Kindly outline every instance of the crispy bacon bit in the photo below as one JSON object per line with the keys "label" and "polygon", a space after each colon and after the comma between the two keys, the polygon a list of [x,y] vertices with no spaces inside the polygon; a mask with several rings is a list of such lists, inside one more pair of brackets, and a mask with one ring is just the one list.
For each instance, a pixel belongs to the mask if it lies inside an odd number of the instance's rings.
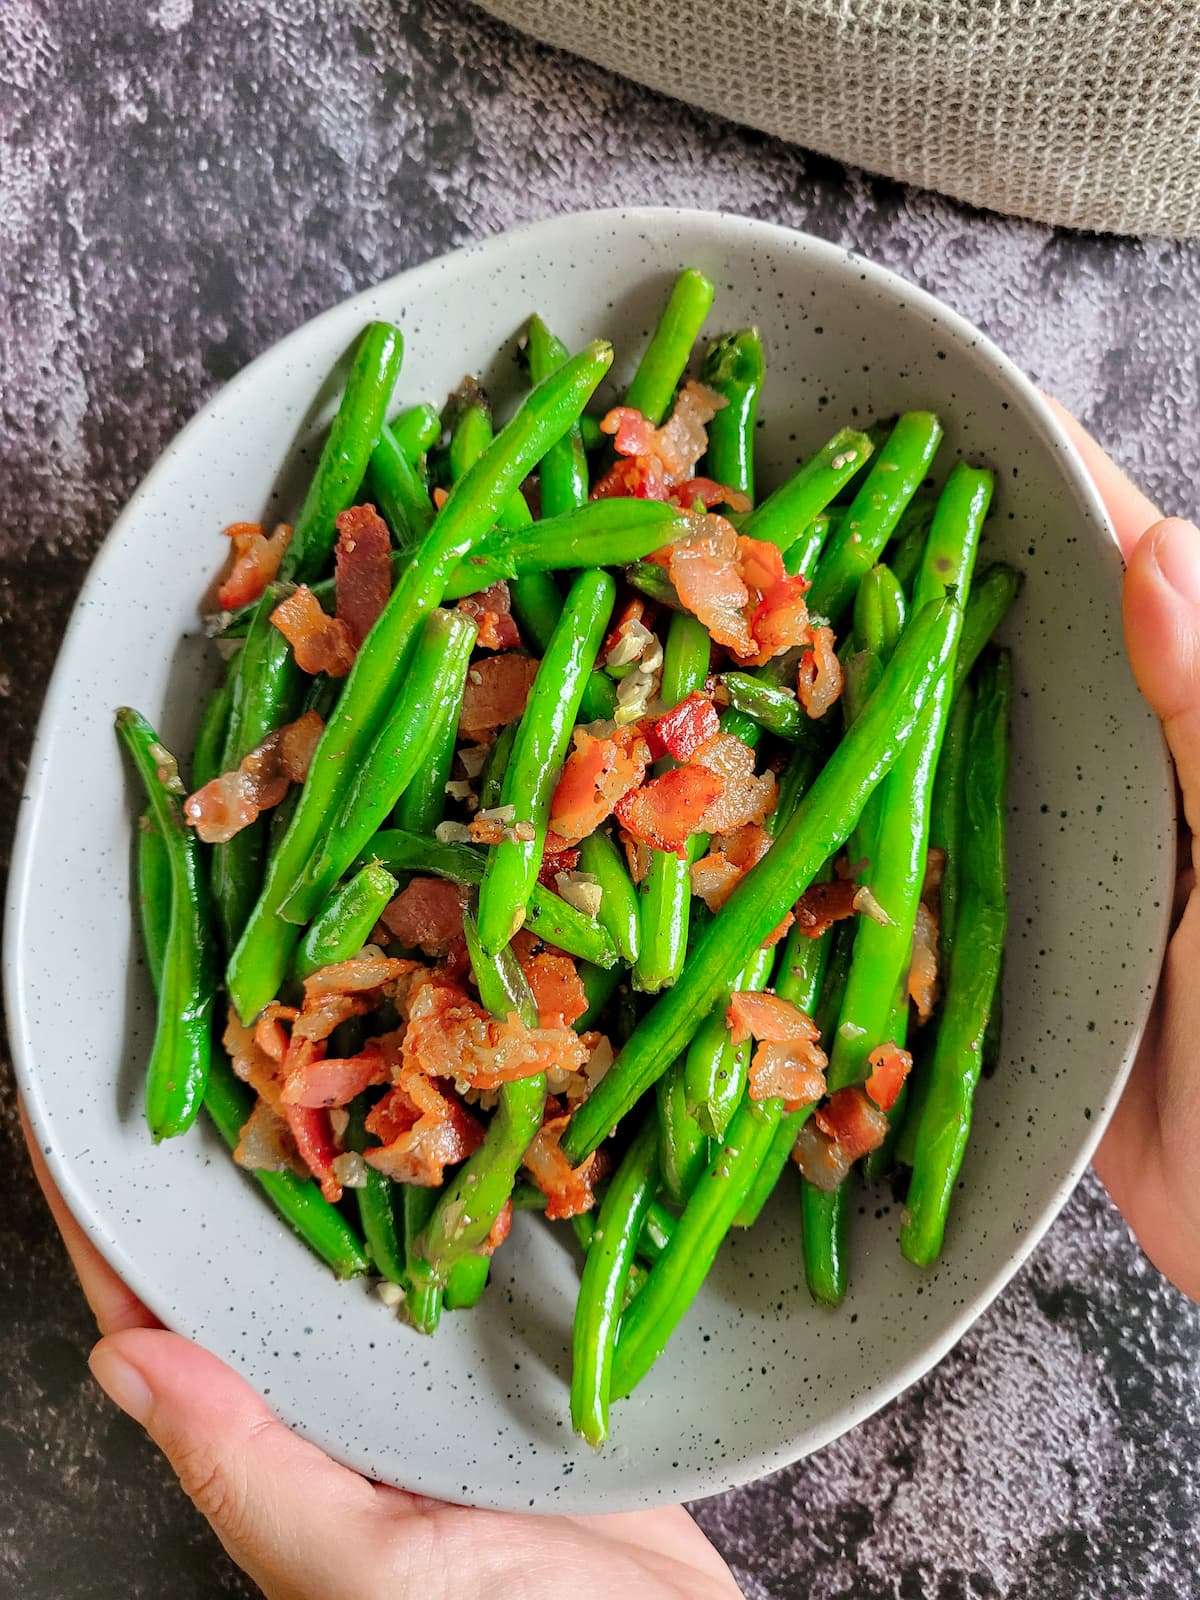
{"label": "crispy bacon bit", "polygon": [[319,1182],[323,1197],[331,1203],[337,1203],[342,1197],[342,1186],[335,1174],[333,1164],[340,1152],[333,1133],[329,1110],[284,1104],[283,1113],[300,1155],[314,1178]]}
{"label": "crispy bacon bit", "polygon": [[227,1024],[223,1037],[223,1045],[230,1058],[235,1074],[245,1082],[277,1113],[282,1111],[281,1088],[276,1076],[276,1069],[286,1047],[286,1036],[282,1035],[279,1054],[277,1058],[265,1051],[257,1041],[257,1028],[248,1028],[241,1023],[234,1008],[230,1005],[227,1016]]}
{"label": "crispy bacon bit", "polygon": [[775,808],[776,782],[772,773],[755,776],[755,752],[741,740],[730,734],[719,733],[696,751],[692,759],[695,767],[711,773],[721,780],[721,788],[705,811],[700,825],[703,830],[713,834],[729,833],[748,824],[758,823]]}
{"label": "crispy bacon bit", "polygon": [[501,580],[487,588],[462,598],[457,603],[457,608],[476,620],[478,629],[476,644],[478,648],[495,651],[514,649],[520,645],[521,639],[515,620],[511,614],[511,598],[508,583]]}
{"label": "crispy bacon bit", "polygon": [[676,486],[670,494],[670,500],[684,510],[691,510],[701,507],[707,510],[721,504],[736,513],[750,510],[751,501],[745,494],[706,476],[690,477]]}
{"label": "crispy bacon bit", "polygon": [[417,1068],[402,1069],[398,1083],[379,1101],[365,1119],[366,1130],[381,1140],[380,1147],[365,1150],[366,1162],[395,1181],[434,1188],[443,1184],[446,1166],[463,1161],[482,1143],[484,1131],[480,1123],[451,1095]]}
{"label": "crispy bacon bit", "polygon": [[774,947],[789,931],[795,920],[794,914],[789,911],[781,921],[764,940],[760,948],[764,950]]}
{"label": "crispy bacon bit", "polygon": [[419,948],[428,956],[444,956],[462,931],[463,911],[460,887],[447,880],[430,877],[414,877],[399,895],[392,900],[382,913],[381,920],[392,938],[405,949]]}
{"label": "crispy bacon bit", "polygon": [[773,543],[739,535],[736,542],[736,559],[740,574],[747,586],[765,594],[788,581],[781,550]]}
{"label": "crispy bacon bit", "polygon": [[285,1119],[264,1100],[259,1098],[250,1116],[240,1130],[238,1142],[233,1154],[234,1161],[248,1171],[288,1172],[299,1178],[309,1177],[308,1168],[300,1156],[295,1140]]}
{"label": "crispy bacon bit", "polygon": [[613,497],[650,499],[665,501],[669,492],[659,465],[653,457],[619,458],[591,489],[590,498],[594,500]]}
{"label": "crispy bacon bit", "polygon": [[580,857],[578,849],[568,847],[556,851],[545,850],[537,879],[540,885],[558,893],[557,879],[559,875],[573,873],[578,866]]}
{"label": "crispy bacon bit", "polygon": [[184,816],[205,843],[224,843],[255,821],[262,812],[280,803],[291,782],[303,782],[324,725],[317,711],[309,711],[294,722],[274,731],[245,756],[237,768],[219,775],[187,798],[184,804]]}
{"label": "crispy bacon bit", "polygon": [[391,542],[388,527],[371,504],[352,506],[337,516],[335,523],[338,533],[335,557],[336,616],[346,625],[353,648],[357,650],[386,605],[392,591]]}
{"label": "crispy bacon bit", "polygon": [[325,996],[335,994],[360,994],[379,989],[412,972],[415,964],[405,959],[387,957],[376,951],[371,951],[343,961],[320,968],[304,980],[304,1010],[308,1010],[313,1003]]}
{"label": "crispy bacon bit", "polygon": [[684,854],[689,836],[705,827],[704,818],[724,791],[724,778],[704,766],[688,765],[670,770],[625,795],[613,809],[622,825],[634,838],[656,849]]}
{"label": "crispy bacon bit", "polygon": [[299,1009],[273,1001],[268,1004],[260,1014],[255,1024],[253,1036],[255,1046],[269,1059],[276,1064],[283,1062],[291,1035],[282,1027],[285,1022],[294,1023],[299,1015]]}
{"label": "crispy bacon bit", "polygon": [[917,909],[910,966],[907,983],[908,993],[916,1006],[919,1021],[924,1023],[932,1016],[938,993],[938,916],[923,899]]}
{"label": "crispy bacon bit", "polygon": [[592,491],[592,499],[618,495],[669,501],[689,509],[698,499],[708,505],[722,500],[738,511],[750,508],[746,497],[709,479],[693,479],[694,468],[707,448],[707,423],[727,401],[693,380],[679,392],[669,420],[659,429],[638,410],[624,406],[613,408],[600,423],[601,430],[613,436],[615,450],[621,458]]}
{"label": "crispy bacon bit", "polygon": [[[319,1043],[329,1038],[337,1027],[347,1021],[365,1014],[375,1007],[377,997],[370,994],[329,993],[307,1003],[292,1027],[291,1038],[293,1048],[303,1041],[312,1044]],[[292,1070],[296,1064],[291,1048],[287,1060],[288,1069]]]}
{"label": "crispy bacon bit", "polygon": [[764,829],[756,824],[747,824],[713,840],[713,847],[706,856],[691,867],[692,892],[704,900],[710,911],[718,912],[741,879],[766,853],[770,846],[770,840]]}
{"label": "crispy bacon bit", "polygon": [[647,733],[651,753],[656,759],[667,753],[682,763],[689,759],[720,732],[719,718],[711,698],[698,691],[694,691],[670,710],[650,722]]}
{"label": "crispy bacon bit", "polygon": [[508,1237],[511,1231],[513,1215],[513,1209],[511,1197],[505,1202],[485,1240],[480,1252],[490,1257]]}
{"label": "crispy bacon bit", "polygon": [[938,893],[943,880],[946,860],[946,850],[936,846],[931,846],[927,848],[926,869],[920,898],[932,907],[936,904]]}
{"label": "crispy bacon bit", "polygon": [[839,1188],[853,1164],[839,1145],[827,1137],[809,1120],[799,1131],[791,1156],[806,1180],[816,1188],[830,1193]]}
{"label": "crispy bacon bit", "polygon": [[558,845],[565,849],[592,833],[618,804],[641,784],[650,761],[649,745],[634,726],[616,729],[610,737],[596,738],[580,727],[574,732],[574,747],[563,768],[550,804],[550,821]]}
{"label": "crispy bacon bit", "polygon": [[218,600],[221,607],[228,610],[249,604],[259,599],[269,584],[274,580],[292,534],[291,526],[279,524],[268,539],[259,524],[235,523],[225,529],[225,534],[232,541],[233,553],[232,566],[219,587]]}
{"label": "crispy bacon bit", "polygon": [[726,1013],[726,1021],[731,1030],[732,1044],[737,1045],[751,1038],[761,1042],[814,1044],[819,1038],[819,1031],[810,1017],[795,1004],[770,993],[746,991],[732,993]]}
{"label": "crispy bacon bit", "polygon": [[[808,646],[812,643],[814,633],[804,596],[811,585],[800,575],[784,575],[763,592],[751,618],[751,628],[759,648],[752,664],[760,665],[792,648]],[[752,541],[741,540],[742,546]]]}
{"label": "crispy bacon bit", "polygon": [[345,677],[354,663],[355,650],[348,625],[341,619],[326,613],[317,598],[307,586],[301,585],[274,608],[270,620],[291,644],[297,664],[304,672],[314,675],[323,672],[332,678]]}
{"label": "crispy bacon bit", "polygon": [[824,1071],[828,1060],[818,1044],[819,1033],[814,1023],[799,1007],[770,993],[734,992],[725,1015],[735,1046],[751,1037],[760,1042],[749,1068],[749,1094],[756,1101],[781,1096],[788,1111],[817,1102],[825,1092]]}
{"label": "crispy bacon bit", "polygon": [[849,1087],[835,1092],[815,1114],[814,1120],[819,1130],[838,1145],[845,1159],[851,1163],[883,1144],[889,1125],[886,1115],[871,1102],[861,1088]]}
{"label": "crispy bacon bit", "polygon": [[492,1017],[456,984],[418,972],[410,989],[407,1026],[402,1046],[405,1063],[431,1075],[453,1079],[461,1092],[468,1088],[486,1090],[551,1069],[580,1071],[586,1058],[586,1048],[572,1030],[563,1026],[528,1028],[515,1013],[502,1021]]}
{"label": "crispy bacon bit", "polygon": [[588,1008],[587,997],[574,961],[568,956],[544,951],[521,962],[538,1010],[539,1022],[543,1029],[568,1029]]}
{"label": "crispy bacon bit", "polygon": [[344,1058],[316,1058],[287,1073],[283,1090],[283,1104],[311,1107],[327,1107],[344,1106],[369,1087],[387,1082],[388,1074],[384,1055],[376,1045],[368,1044],[358,1055]]}
{"label": "crispy bacon bit", "polygon": [[560,1141],[570,1119],[568,1114],[557,1114],[556,1102],[548,1101],[546,1118],[525,1154],[524,1164],[536,1185],[548,1199],[545,1214],[551,1220],[566,1219],[591,1210],[595,1202],[594,1186],[603,1172],[598,1152],[593,1152],[580,1167],[572,1169],[561,1152]]}
{"label": "crispy bacon bit", "polygon": [[507,652],[479,659],[471,667],[467,676],[459,722],[459,733],[469,739],[479,741],[489,739],[493,733],[521,715],[538,668],[537,660],[515,652]]}
{"label": "crispy bacon bit", "polygon": [[797,695],[808,716],[813,719],[821,718],[836,701],[842,692],[844,677],[842,668],[835,651],[833,630],[826,625],[812,630],[812,648],[802,655],[798,671]]}
{"label": "crispy bacon bit", "polygon": [[851,880],[837,879],[832,881],[812,883],[795,905],[795,919],[800,931],[809,938],[818,938],[837,922],[855,914],[858,889]]}
{"label": "crispy bacon bit", "polygon": [[911,1053],[892,1042],[877,1047],[868,1054],[867,1061],[872,1070],[865,1084],[866,1093],[885,1114],[892,1109],[911,1070],[913,1062]]}
{"label": "crispy bacon bit", "polygon": [[750,1063],[748,1079],[748,1093],[751,1099],[759,1102],[773,1098],[782,1098],[786,1112],[790,1112],[819,1101],[825,1092],[824,1053],[814,1046],[808,1046],[820,1059],[822,1065],[807,1065],[796,1057],[790,1048],[770,1043],[759,1045]]}
{"label": "crispy bacon bit", "polygon": [[719,515],[690,513],[688,519],[694,532],[670,546],[668,571],[683,606],[703,622],[713,640],[745,660],[755,655],[755,645],[746,613],[752,596],[737,567],[738,536],[730,523]]}

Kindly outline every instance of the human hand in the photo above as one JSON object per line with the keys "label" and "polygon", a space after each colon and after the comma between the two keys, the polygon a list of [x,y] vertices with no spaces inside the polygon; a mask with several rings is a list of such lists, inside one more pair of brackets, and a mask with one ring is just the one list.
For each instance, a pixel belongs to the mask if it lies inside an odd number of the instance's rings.
{"label": "human hand", "polygon": [[1195,882],[1197,830],[1200,826],[1200,530],[1190,523],[1162,516],[1071,417],[1055,406],[1107,505],[1127,567],[1124,586],[1124,624],[1130,660],[1140,691],[1163,724],[1182,790],[1184,811],[1175,924],[1154,1009],[1126,1089],[1095,1156],[1096,1169],[1151,1261],[1192,1299],[1200,1300],[1200,1187],[1196,1182],[1200,1127],[1200,899]]}
{"label": "human hand", "polygon": [[54,1185],[21,1110],[33,1166],[103,1335],[89,1357],[92,1374],[113,1401],[146,1429],[176,1471],[184,1490],[213,1527],[227,1551],[272,1600],[469,1600],[511,1591],[528,1600],[557,1600],[572,1592],[645,1600],[736,1600],[740,1593],[726,1566],[681,1506],[621,1515],[543,1517],[474,1510],[379,1486],[338,1464],[285,1427],[247,1383],[214,1356],[162,1327],[89,1243]]}

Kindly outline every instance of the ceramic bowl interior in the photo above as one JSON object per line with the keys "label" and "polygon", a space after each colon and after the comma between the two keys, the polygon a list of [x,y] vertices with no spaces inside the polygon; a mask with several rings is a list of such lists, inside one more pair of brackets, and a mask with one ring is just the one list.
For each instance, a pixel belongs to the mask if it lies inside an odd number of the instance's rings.
{"label": "ceramic bowl interior", "polygon": [[[8,999],[21,1080],[39,1138],[74,1211],[105,1254],[162,1319],[235,1363],[294,1426],[370,1476],[462,1502],[543,1510],[617,1510],[711,1493],[805,1454],[867,1415],[938,1359],[1010,1276],[1057,1212],[1087,1161],[1122,1082],[1147,1011],[1163,949],[1173,854],[1172,790],[1158,730],[1133,688],[1121,649],[1118,559],[1101,509],[1072,452],[1034,390],[982,336],[936,301],[850,253],[763,223],[699,213],[633,210],[561,218],[479,244],[391,280],[301,327],[222,390],[170,446],[122,516],[92,570],[63,646],[33,756],[8,920]],[[515,340],[535,308],[572,346],[601,333],[617,343],[609,395],[619,395],[678,267],[700,266],[718,285],[710,332],[757,324],[766,340],[769,376],[758,445],[767,488],[841,424],[932,406],[947,423],[940,472],[962,454],[994,464],[999,486],[984,553],[1019,565],[1027,585],[1003,632],[1014,653],[1017,688],[1011,802],[1012,908],[1002,1065],[979,1091],[976,1124],[941,1265],[922,1274],[901,1260],[891,1196],[865,1193],[853,1217],[851,1291],[840,1313],[815,1311],[802,1284],[796,1190],[788,1180],[757,1228],[729,1242],[700,1297],[636,1398],[615,1408],[613,1443],[598,1454],[573,1438],[567,1418],[569,1335],[578,1267],[568,1230],[521,1216],[480,1309],[448,1316],[430,1342],[405,1329],[362,1282],[340,1286],[279,1223],[206,1126],[156,1149],[142,1122],[140,1091],[154,1013],[130,895],[130,827],[139,804],[112,733],[113,708],[135,703],[186,751],[216,666],[197,631],[197,603],[221,557],[220,529],[238,518],[273,520],[295,509],[359,328],[376,314],[399,322],[408,348],[397,397],[440,401],[467,371],[481,373],[502,411],[521,391]]]}

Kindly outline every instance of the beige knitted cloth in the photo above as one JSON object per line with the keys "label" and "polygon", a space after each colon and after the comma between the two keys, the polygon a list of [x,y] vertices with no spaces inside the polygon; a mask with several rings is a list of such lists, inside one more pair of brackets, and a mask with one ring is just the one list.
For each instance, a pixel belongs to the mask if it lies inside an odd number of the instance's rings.
{"label": "beige knitted cloth", "polygon": [[998,211],[1110,233],[1200,234],[1200,0],[670,0],[481,0],[487,10],[537,36],[668,94],[841,160]]}

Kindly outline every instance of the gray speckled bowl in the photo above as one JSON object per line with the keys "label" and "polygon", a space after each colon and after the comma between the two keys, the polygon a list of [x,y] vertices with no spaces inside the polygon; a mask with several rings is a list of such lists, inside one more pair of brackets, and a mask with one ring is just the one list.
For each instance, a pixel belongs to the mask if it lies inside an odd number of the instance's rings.
{"label": "gray speckled bowl", "polygon": [[[38,1136],[71,1207],[102,1251],[162,1319],[236,1364],[289,1422],[368,1475],[458,1501],[548,1511],[617,1510],[715,1492],[810,1452],[873,1411],[940,1358],[1031,1251],[1083,1170],[1121,1086],[1146,1016],[1164,945],[1173,859],[1172,789],[1158,730],[1135,691],[1121,653],[1117,557],[1101,507],[1057,425],[1026,380],[963,319],[895,277],[831,245],[754,221],[688,212],[646,210],[565,217],[485,242],[401,276],[328,312],[269,351],[223,390],[171,445],[123,514],[94,566],[66,636],[33,755],[8,915],[8,1002],[20,1078]],[[757,1228],[726,1246],[711,1280],[637,1398],[616,1408],[614,1443],[598,1455],[571,1437],[566,1392],[576,1261],[562,1231],[521,1216],[480,1309],[450,1316],[429,1343],[400,1325],[362,1283],[339,1285],[277,1221],[207,1127],[155,1149],[141,1119],[141,1083],[153,1012],[128,886],[134,797],[111,730],[112,708],[130,701],[159,721],[167,741],[187,750],[213,664],[197,634],[197,603],[220,556],[219,529],[240,517],[269,519],[292,509],[335,390],[327,376],[370,316],[395,318],[409,346],[400,397],[440,399],[465,371],[482,371],[500,402],[518,389],[513,337],[535,307],[573,346],[601,332],[617,342],[616,381],[626,377],[679,265],[699,265],[718,285],[713,330],[758,323],[768,348],[769,379],[760,444],[768,486],[842,422],[931,405],[947,422],[942,468],[962,452],[994,463],[1000,488],[985,545],[1024,568],[1028,585],[1005,631],[1014,649],[1018,691],[1012,805],[1013,904],[1003,1065],[979,1092],[977,1123],[941,1266],[923,1275],[901,1260],[888,1195],[866,1197],[854,1222],[852,1292],[840,1313],[815,1311],[802,1284],[796,1196],[788,1182]]]}

